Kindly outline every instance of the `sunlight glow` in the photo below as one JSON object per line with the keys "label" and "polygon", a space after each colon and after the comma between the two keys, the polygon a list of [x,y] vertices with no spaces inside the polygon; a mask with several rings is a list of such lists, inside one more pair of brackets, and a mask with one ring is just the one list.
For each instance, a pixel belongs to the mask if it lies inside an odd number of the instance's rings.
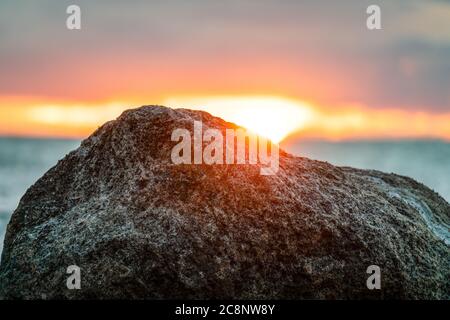
{"label": "sunlight glow", "polygon": [[28,117],[33,121],[50,125],[55,125],[63,123],[68,126],[83,126],[90,127],[100,125],[105,122],[111,120],[120,115],[124,108],[122,104],[116,103],[115,104],[97,105],[98,106],[86,105],[73,105],[69,106],[51,105],[42,105],[31,107],[28,111]]}
{"label": "sunlight glow", "polygon": [[181,107],[206,111],[227,121],[235,123],[248,129],[260,135],[271,139],[274,143],[278,143],[289,134],[304,127],[312,117],[312,108],[305,103],[299,102],[285,98],[276,97],[254,96],[243,96],[239,97],[227,96],[221,97],[201,97],[197,98],[187,97],[171,98],[166,100],[164,104],[171,107]]}
{"label": "sunlight glow", "polygon": [[0,97],[0,135],[48,137],[68,137],[85,138],[104,123],[114,119],[127,109],[135,108],[148,102],[174,108],[181,107],[204,110],[214,115],[247,128],[276,142],[288,143],[297,139],[323,139],[330,140],[365,139],[443,139],[450,142],[450,112],[440,113],[429,113],[417,111],[407,111],[394,108],[374,109],[358,104],[327,107],[292,99],[275,96],[254,95],[254,96],[233,95],[209,96],[185,96],[177,95],[172,98],[140,98],[135,100],[123,98],[107,101],[50,101],[19,97]]}

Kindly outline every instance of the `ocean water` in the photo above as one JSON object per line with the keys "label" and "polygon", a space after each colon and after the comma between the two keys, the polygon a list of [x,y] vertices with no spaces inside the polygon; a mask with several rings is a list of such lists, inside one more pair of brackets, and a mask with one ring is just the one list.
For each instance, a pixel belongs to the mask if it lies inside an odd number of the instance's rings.
{"label": "ocean water", "polygon": [[411,177],[418,181],[423,183],[440,194],[445,199],[450,203],[450,143],[435,140],[421,140],[415,141],[403,140],[401,141],[366,141],[344,142],[306,141],[283,145],[282,146],[285,150],[293,154],[307,157],[312,159],[326,161],[339,166],[349,166],[364,169],[374,169],[390,173],[394,173]]}
{"label": "ocean water", "polygon": [[21,197],[29,187],[49,169],[55,165],[59,159],[63,158],[70,151],[76,149],[79,145],[81,141],[71,140],[35,139],[11,138],[0,138],[0,252],[2,251],[3,245],[3,240],[6,227],[12,213],[17,206]]}
{"label": "ocean water", "polygon": [[[410,141],[388,142],[347,142],[335,143],[319,141],[308,141],[281,146],[291,153],[315,159],[327,161],[336,165],[345,165],[360,168],[368,168],[381,170],[387,172],[393,172],[412,177],[440,193],[446,200],[450,202],[450,144],[438,141]],[[74,140],[0,138],[0,252],[3,247],[3,240],[6,227],[11,215],[25,191],[41,176],[69,152],[79,147],[80,141]]]}

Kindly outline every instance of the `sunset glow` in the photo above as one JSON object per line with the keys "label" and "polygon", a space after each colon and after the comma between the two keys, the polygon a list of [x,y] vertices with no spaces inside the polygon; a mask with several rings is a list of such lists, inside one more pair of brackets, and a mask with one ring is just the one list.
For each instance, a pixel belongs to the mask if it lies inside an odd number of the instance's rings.
{"label": "sunset glow", "polygon": [[389,14],[383,15],[385,30],[369,32],[365,23],[366,7],[363,0],[343,3],[312,1],[308,4],[294,1],[281,5],[275,1],[252,1],[236,10],[233,5],[220,2],[161,2],[157,7],[151,2],[140,2],[137,6],[91,3],[85,7],[86,26],[80,30],[67,30],[64,20],[66,9],[62,3],[54,10],[45,5],[33,4],[32,10],[19,2],[1,4],[2,38],[0,54],[0,135],[85,138],[105,122],[116,118],[124,110],[150,104],[200,109],[261,134],[277,142],[294,138],[316,138],[334,140],[357,139],[413,139],[432,138],[450,140],[449,48],[450,4],[443,1],[418,1],[400,0],[386,6]]}
{"label": "sunset glow", "polygon": [[395,139],[428,138],[450,140],[450,113],[437,113],[418,111],[409,111],[392,108],[376,110],[360,105],[346,105],[335,108],[322,106],[312,103],[307,103],[291,98],[277,96],[249,95],[236,95],[206,96],[176,96],[159,99],[146,98],[138,99],[121,99],[114,102],[80,102],[74,103],[61,101],[27,100],[20,98],[0,98],[0,135],[48,137],[68,137],[85,138],[104,123],[118,117],[124,110],[139,107],[149,101],[174,108],[189,108],[206,111],[227,121],[233,122],[268,138],[277,143],[290,138],[338,140],[357,139]]}
{"label": "sunset glow", "polygon": [[148,314],[163,313],[162,318],[213,317],[217,314],[262,317],[303,313],[305,300],[450,300],[450,0],[286,0],[221,1],[217,0],[114,0],[104,1],[0,0],[0,300],[144,300]]}
{"label": "sunset glow", "polygon": [[233,97],[222,96],[222,97],[188,98],[172,98],[167,100],[164,104],[170,106],[184,107],[192,109],[198,109],[207,111],[228,121],[233,122],[270,139],[277,144],[288,135],[297,130],[304,128],[312,118],[312,108],[307,104],[284,98],[276,97],[253,96]]}

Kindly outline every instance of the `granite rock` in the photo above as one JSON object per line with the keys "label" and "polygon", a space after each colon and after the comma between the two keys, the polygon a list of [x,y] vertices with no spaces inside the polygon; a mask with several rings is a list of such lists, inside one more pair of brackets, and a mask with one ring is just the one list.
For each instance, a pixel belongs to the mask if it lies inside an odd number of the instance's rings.
{"label": "granite rock", "polygon": [[[376,171],[339,167],[281,152],[279,173],[269,176],[260,175],[259,165],[176,165],[171,162],[171,151],[176,142],[171,141],[171,133],[176,128],[192,129],[193,120],[201,120],[204,127],[216,128],[222,131],[236,126],[204,112],[155,106],[146,106],[125,112],[116,120],[106,123],[51,169],[28,190],[21,200],[8,225],[0,268],[0,297],[8,299],[177,299],[181,298],[208,299],[212,298],[265,299],[450,299],[450,205],[438,194],[410,178]],[[72,264],[81,268],[81,290],[70,290],[66,287],[67,269]],[[370,264],[381,268],[381,290],[369,290],[366,285]]]}

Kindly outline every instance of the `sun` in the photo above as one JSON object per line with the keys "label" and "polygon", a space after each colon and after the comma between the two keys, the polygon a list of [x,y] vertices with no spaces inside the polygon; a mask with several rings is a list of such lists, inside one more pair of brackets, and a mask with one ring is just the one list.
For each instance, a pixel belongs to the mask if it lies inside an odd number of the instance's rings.
{"label": "sun", "polygon": [[286,98],[269,96],[217,96],[215,97],[180,97],[167,99],[164,103],[169,106],[174,107],[183,107],[193,109],[206,111],[227,121],[235,123],[271,140],[275,143],[279,143],[281,140],[294,131],[303,128],[310,120],[312,116],[312,109],[308,104]]}

